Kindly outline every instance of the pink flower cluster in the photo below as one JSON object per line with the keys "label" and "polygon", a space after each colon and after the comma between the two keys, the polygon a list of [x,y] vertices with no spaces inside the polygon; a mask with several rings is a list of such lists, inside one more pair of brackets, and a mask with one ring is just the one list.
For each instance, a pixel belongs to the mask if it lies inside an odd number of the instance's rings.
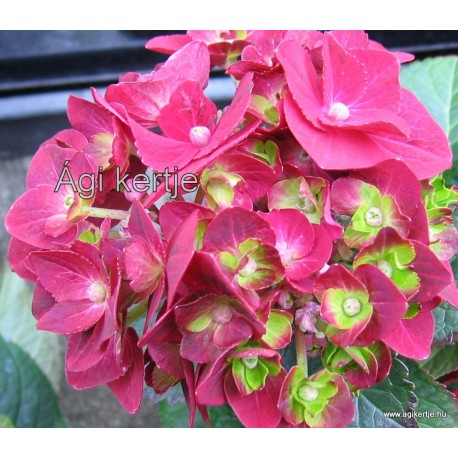
{"label": "pink flower cluster", "polygon": [[[362,32],[272,31],[195,32],[151,39],[146,48],[171,54],[166,62],[147,74],[128,73],[102,95],[93,89],[94,103],[71,97],[67,108],[71,129],[59,132],[39,148],[28,171],[26,192],[14,203],[5,221],[12,238],[8,257],[14,272],[36,283],[32,308],[40,329],[67,336],[66,375],[69,385],[81,390],[106,383],[129,413],[139,410],[145,382],[159,394],[181,382],[193,425],[197,409],[208,422],[207,407],[228,404],[246,427],[344,427],[354,419],[353,393],[376,384],[389,374],[393,351],[413,360],[429,357],[434,330],[433,309],[443,300],[458,306],[458,295],[449,264],[458,244],[450,208],[458,202],[455,190],[446,188],[439,174],[451,166],[452,153],[444,133],[413,94],[399,85],[400,64],[413,56],[389,52]],[[116,189],[117,175],[159,172],[172,167],[178,175],[196,174],[200,184],[194,194],[175,182],[176,199],[167,201],[167,182],[159,176],[156,192],[132,192]],[[224,68],[237,84],[232,103],[221,111],[204,93],[213,66]],[[287,368],[282,356],[287,346],[296,353],[296,364]],[[64,170],[79,180],[55,188]],[[96,193],[88,197],[84,181],[97,176]],[[308,360],[321,357],[322,369],[309,375]]]}

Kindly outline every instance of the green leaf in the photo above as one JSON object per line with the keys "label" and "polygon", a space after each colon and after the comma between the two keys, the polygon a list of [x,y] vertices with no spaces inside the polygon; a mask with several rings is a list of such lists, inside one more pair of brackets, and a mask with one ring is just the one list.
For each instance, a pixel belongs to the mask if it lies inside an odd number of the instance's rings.
{"label": "green leaf", "polygon": [[446,179],[450,183],[458,184],[458,71],[458,59],[455,55],[449,57],[431,58],[416,62],[403,66],[401,74],[401,81],[403,86],[415,93],[428,110],[433,117],[445,131],[450,141],[452,149],[454,153],[454,165],[451,171],[444,174]]}
{"label": "green leaf", "polygon": [[400,360],[394,359],[389,376],[383,381],[371,388],[360,390],[358,395],[355,400],[356,408],[356,417],[354,422],[349,426],[356,427],[417,427],[417,422],[412,417],[414,408],[416,404],[417,399],[414,393],[414,384],[407,380],[408,374],[408,369]]}
{"label": "green leaf", "polygon": [[16,427],[61,427],[66,426],[59,407],[58,401],[50,382],[30,356],[14,343],[6,341],[0,336],[0,414],[8,416]]}
{"label": "green leaf", "polygon": [[446,346],[447,347],[433,349],[430,357],[425,361],[419,363],[429,374],[435,378],[440,377],[454,371],[458,370],[458,343],[455,344]]}
{"label": "green leaf", "polygon": [[[171,428],[187,428],[189,425],[189,412],[184,400],[171,405],[164,399],[159,405],[159,415],[162,427]],[[212,428],[238,428],[242,427],[239,421],[228,405],[221,406],[208,408],[210,419],[212,423]],[[208,427],[204,422],[198,413],[196,416],[195,428],[204,428]]]}
{"label": "green leaf", "polygon": [[14,425],[10,418],[4,415],[1,415],[0,413],[0,428],[14,428]]}
{"label": "green leaf", "polygon": [[446,390],[444,386],[438,383],[415,361],[404,359],[404,363],[409,367],[409,380],[415,384],[415,393],[418,398],[418,404],[415,410],[417,414],[416,419],[419,426],[433,428],[453,427],[454,428],[458,427],[458,406],[451,393]]}
{"label": "green leaf", "polygon": [[32,294],[30,284],[13,273],[4,265],[0,270],[0,334],[4,339],[15,343],[31,356],[49,379],[57,392],[63,369],[63,359],[59,350],[58,335],[36,330],[36,321],[31,312]]}
{"label": "green leaf", "polygon": [[[169,404],[167,400],[164,400],[159,403],[159,414],[161,426],[167,428],[185,428],[189,427],[189,412],[186,404],[183,400],[172,404]],[[205,428],[206,426],[199,414],[196,415],[195,428]]]}
{"label": "green leaf", "polygon": [[440,306],[433,310],[433,313],[435,321],[435,329],[434,340],[442,344],[449,344],[453,343],[455,337],[458,333],[458,309],[446,303],[442,303]]}
{"label": "green leaf", "polygon": [[229,405],[225,405],[217,407],[209,407],[209,413],[210,419],[212,423],[212,428],[242,428],[243,426],[233,412]]}

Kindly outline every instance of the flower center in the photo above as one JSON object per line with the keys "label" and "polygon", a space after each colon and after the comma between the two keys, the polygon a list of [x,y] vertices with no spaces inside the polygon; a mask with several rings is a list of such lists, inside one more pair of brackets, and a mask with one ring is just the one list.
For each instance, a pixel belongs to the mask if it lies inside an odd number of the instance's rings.
{"label": "flower center", "polygon": [[306,197],[305,197],[301,199],[300,204],[300,209],[306,213],[312,213],[316,211],[316,207],[313,201]]}
{"label": "flower center", "polygon": [[232,320],[232,312],[230,308],[226,305],[220,305],[218,306],[217,306],[213,313],[213,320],[219,324],[225,324]]}
{"label": "flower center", "polygon": [[335,102],[330,108],[328,113],[329,117],[336,121],[344,121],[350,116],[350,112],[348,107],[344,104],[339,102]]}
{"label": "flower center", "polygon": [[344,301],[343,306],[344,313],[348,316],[352,317],[360,313],[361,309],[362,308],[361,303],[358,299],[354,298],[349,298]]}
{"label": "flower center", "polygon": [[254,369],[258,364],[258,356],[254,355],[256,356],[250,356],[243,358],[242,357],[242,362],[246,368],[250,369]]}
{"label": "flower center", "polygon": [[370,207],[366,212],[364,216],[364,218],[367,224],[372,227],[379,227],[382,225],[383,221],[383,214],[382,210],[378,207]]}
{"label": "flower center", "polygon": [[257,264],[255,260],[253,258],[249,257],[247,262],[246,264],[239,272],[240,275],[245,277],[249,276],[254,273],[257,269]]}
{"label": "flower center", "polygon": [[72,195],[67,195],[64,200],[64,204],[66,208],[70,208],[73,204],[75,200],[74,196]]}
{"label": "flower center", "polygon": [[97,281],[90,285],[87,291],[88,299],[92,301],[90,302],[97,303],[103,303],[106,299],[107,295],[107,291],[105,287],[101,282]]}
{"label": "flower center", "polygon": [[378,260],[376,264],[379,269],[388,277],[391,278],[393,273],[393,268],[391,264],[388,261],[384,260]]}
{"label": "flower center", "polygon": [[301,386],[298,391],[298,393],[299,397],[305,401],[310,402],[315,401],[318,397],[319,393],[317,389],[313,387],[305,385],[306,386]]}
{"label": "flower center", "polygon": [[293,254],[294,254],[292,250],[288,248],[286,241],[282,241],[277,243],[276,247],[279,253],[282,262],[284,266],[289,266],[293,258]]}
{"label": "flower center", "polygon": [[196,146],[200,146],[202,147],[207,145],[211,136],[211,133],[209,129],[205,126],[196,126],[192,128],[191,128],[189,132],[189,137],[192,144]]}

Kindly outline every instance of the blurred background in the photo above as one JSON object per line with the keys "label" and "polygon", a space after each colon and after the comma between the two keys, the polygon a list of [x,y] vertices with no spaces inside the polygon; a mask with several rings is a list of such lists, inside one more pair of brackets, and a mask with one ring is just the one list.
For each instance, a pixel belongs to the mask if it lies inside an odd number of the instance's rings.
{"label": "blurred background", "polygon": [[[32,156],[40,144],[58,131],[69,127],[66,115],[67,98],[71,94],[91,100],[89,87],[94,86],[102,92],[110,83],[115,83],[120,75],[128,71],[143,73],[150,72],[155,65],[165,59],[164,55],[156,54],[144,49],[145,42],[154,36],[180,31],[0,31],[0,219],[2,223],[11,203],[25,190],[25,176]],[[63,375],[62,363],[49,361],[40,367],[51,381],[60,401],[62,415],[68,425],[75,427],[150,427],[160,426],[153,396],[146,397],[139,415],[131,417],[124,412],[108,389],[102,388],[79,392],[67,387]],[[370,38],[378,41],[392,50],[401,50],[415,54],[418,59],[434,56],[458,54],[458,31],[368,31]],[[223,105],[232,97],[233,85],[222,73],[214,72],[206,94],[218,104]],[[42,345],[54,359],[63,360],[63,343],[49,338]],[[8,237],[1,223],[0,228],[0,255],[3,261],[6,255]],[[10,295],[0,292],[0,300],[11,302],[24,299],[30,291],[18,298],[19,286]],[[6,303],[0,303],[0,332],[7,321],[2,310]],[[6,270],[0,273],[5,280]]]}

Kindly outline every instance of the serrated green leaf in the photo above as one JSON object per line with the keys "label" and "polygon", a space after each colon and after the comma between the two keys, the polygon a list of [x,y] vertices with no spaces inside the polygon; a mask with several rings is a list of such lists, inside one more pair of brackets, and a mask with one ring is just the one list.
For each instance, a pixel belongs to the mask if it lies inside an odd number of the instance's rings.
{"label": "serrated green leaf", "polygon": [[0,266],[0,334],[6,340],[15,343],[31,356],[52,383],[53,387],[57,391],[63,371],[63,359],[59,350],[58,335],[36,330],[36,321],[31,312],[32,294],[30,284],[13,273],[6,266]]}
{"label": "serrated green leaf", "polygon": [[428,110],[433,117],[445,131],[450,141],[452,149],[454,152],[454,166],[452,170],[443,175],[449,183],[458,184],[458,71],[458,58],[454,56],[447,57],[431,58],[416,62],[403,66],[401,74],[401,82],[403,86],[415,93]]}
{"label": "serrated green leaf", "polygon": [[360,390],[358,397],[355,398],[356,416],[355,421],[349,426],[354,427],[384,427],[388,428],[411,427],[416,427],[417,423],[412,417],[414,409],[416,405],[417,399],[414,393],[414,384],[407,380],[408,374],[408,369],[400,360],[394,359],[389,376],[383,381],[371,388]]}
{"label": "serrated green leaf", "polygon": [[418,403],[415,410],[417,414],[416,421],[420,427],[436,428],[451,427],[458,427],[458,405],[450,392],[448,392],[444,386],[438,383],[415,361],[404,359],[404,362],[407,366],[409,370],[409,380],[415,384],[415,393],[418,399]]}
{"label": "serrated green leaf", "polygon": [[433,310],[433,313],[435,321],[435,329],[434,340],[439,343],[444,344],[449,344],[453,343],[455,336],[458,335],[458,309],[446,303],[442,303],[440,306]]}
{"label": "serrated green leaf", "polygon": [[14,428],[14,425],[10,418],[4,415],[1,415],[0,413],[0,428]]}
{"label": "serrated green leaf", "polygon": [[419,363],[432,377],[437,378],[447,374],[456,370],[458,370],[458,343],[446,346],[442,348],[433,349],[430,357],[426,360]]}
{"label": "serrated green leaf", "polygon": [[49,381],[35,362],[19,346],[0,337],[0,414],[8,416],[16,427],[64,427],[65,425],[54,390]]}
{"label": "serrated green leaf", "polygon": [[[167,400],[162,400],[159,405],[159,415],[162,427],[171,428],[187,428],[189,425],[189,412],[185,401],[180,401],[172,404],[168,404]],[[243,427],[228,405],[224,405],[222,406],[208,408],[209,416],[212,424],[212,428],[238,428]],[[196,414],[195,428],[204,428],[208,427],[204,422],[199,414]]]}

